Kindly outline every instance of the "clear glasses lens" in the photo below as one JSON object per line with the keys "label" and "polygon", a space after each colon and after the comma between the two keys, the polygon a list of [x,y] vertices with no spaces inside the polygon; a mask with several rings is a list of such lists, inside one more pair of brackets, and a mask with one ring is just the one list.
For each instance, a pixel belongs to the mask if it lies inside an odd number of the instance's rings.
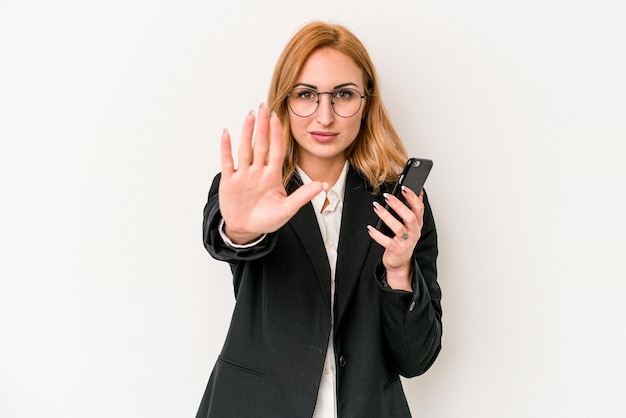
{"label": "clear glasses lens", "polygon": [[331,95],[331,104],[334,111],[338,116],[346,118],[353,116],[358,112],[361,106],[363,97],[359,91],[351,88],[344,88],[336,90],[332,92],[317,92],[312,89],[299,87],[292,90],[288,96],[288,103],[291,110],[297,115],[301,117],[307,117],[312,115],[317,109],[319,105],[321,95],[326,94]]}

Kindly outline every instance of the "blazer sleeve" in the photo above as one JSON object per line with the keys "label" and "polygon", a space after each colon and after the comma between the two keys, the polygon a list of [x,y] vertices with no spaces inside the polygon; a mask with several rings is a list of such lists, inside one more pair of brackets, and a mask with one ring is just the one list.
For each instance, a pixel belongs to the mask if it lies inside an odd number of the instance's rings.
{"label": "blazer sleeve", "polygon": [[442,327],[441,290],[437,280],[436,260],[438,255],[437,236],[434,219],[426,194],[424,192],[424,221],[421,237],[414,250],[412,286],[413,292],[390,289],[386,284],[384,267],[380,263],[375,271],[376,278],[381,286],[381,312],[384,332],[391,358],[399,374],[406,377],[418,376],[428,370],[437,357],[441,349]]}
{"label": "blazer sleeve", "polygon": [[222,218],[219,206],[219,197],[218,193],[221,174],[215,176],[210,189],[207,202],[204,208],[203,219],[203,238],[204,246],[212,257],[218,260],[229,262],[232,268],[236,262],[241,261],[253,260],[262,257],[272,251],[276,243],[276,234],[269,234],[260,242],[252,247],[242,248],[235,248],[230,246],[225,243],[220,234],[218,228]]}

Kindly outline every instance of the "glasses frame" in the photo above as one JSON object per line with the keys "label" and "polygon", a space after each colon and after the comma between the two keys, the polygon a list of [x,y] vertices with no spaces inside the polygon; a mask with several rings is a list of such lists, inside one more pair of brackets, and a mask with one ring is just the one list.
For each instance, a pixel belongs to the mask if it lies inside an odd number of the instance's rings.
{"label": "glasses frame", "polygon": [[[288,107],[294,115],[304,118],[312,116],[318,110],[320,102],[320,98],[322,94],[326,94],[330,95],[330,99],[331,107],[334,113],[338,116],[342,118],[350,118],[358,113],[362,106],[363,99],[367,97],[367,95],[362,93],[358,90],[354,88],[350,87],[344,87],[333,91],[323,92],[318,92],[312,89],[305,87],[295,87],[287,94],[286,98]],[[294,90],[301,89],[308,90],[316,94],[317,98],[316,104],[314,110],[310,114],[306,115],[301,115],[295,112],[290,103],[290,98]],[[344,116],[339,114],[335,109],[335,103],[333,99],[334,94],[342,90],[348,90],[356,92],[359,97],[359,106],[353,114],[348,116]]]}

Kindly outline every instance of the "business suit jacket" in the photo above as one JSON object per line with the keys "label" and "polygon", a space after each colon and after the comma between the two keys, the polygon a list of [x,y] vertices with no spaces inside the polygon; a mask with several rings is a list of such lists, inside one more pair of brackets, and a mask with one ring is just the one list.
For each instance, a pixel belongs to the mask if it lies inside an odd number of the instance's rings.
{"label": "business suit jacket", "polygon": [[[219,174],[213,182],[205,208],[203,230],[205,247],[214,258],[229,262],[232,271],[236,302],[228,334],[203,397],[196,417],[311,417],[314,410],[331,328],[330,266],[312,205],[307,204],[285,225],[252,248],[234,249],[225,244],[216,230],[221,219],[218,202]],[[371,207],[375,198],[360,175],[350,168],[347,177],[337,259],[333,326],[337,371],[337,404],[339,417],[409,417],[410,413],[398,375],[410,377],[424,373],[436,359],[441,347],[441,293],[436,278],[437,237],[432,213],[426,197],[422,236],[415,249],[413,271],[413,292],[392,290],[385,286],[382,258],[383,248],[369,238],[366,226],[375,224],[378,219]],[[302,183],[295,175],[286,190],[289,194]]]}

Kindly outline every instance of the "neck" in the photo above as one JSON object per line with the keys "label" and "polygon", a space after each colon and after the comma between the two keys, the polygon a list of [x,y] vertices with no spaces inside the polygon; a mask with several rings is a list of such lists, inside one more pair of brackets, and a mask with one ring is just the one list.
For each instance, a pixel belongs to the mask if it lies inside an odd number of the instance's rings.
{"label": "neck", "polygon": [[331,162],[331,161],[313,164],[299,164],[300,168],[314,181],[326,182],[331,189],[337,181],[343,169],[346,160],[338,161],[340,160],[336,160]]}

